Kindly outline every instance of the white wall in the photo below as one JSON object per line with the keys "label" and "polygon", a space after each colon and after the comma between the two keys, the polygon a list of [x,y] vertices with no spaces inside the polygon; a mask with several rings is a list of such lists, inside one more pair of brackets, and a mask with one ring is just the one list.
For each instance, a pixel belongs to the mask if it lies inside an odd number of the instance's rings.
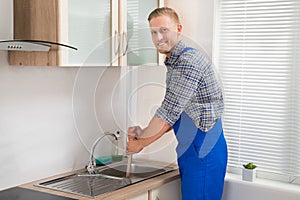
{"label": "white wall", "polygon": [[183,26],[183,30],[182,35],[187,38],[193,41],[193,43],[202,48],[207,54],[211,59],[212,51],[213,29],[213,20],[214,12],[213,14],[214,4],[214,0],[187,0],[183,2],[182,0],[167,0],[167,6],[171,7],[177,11],[181,20]]}

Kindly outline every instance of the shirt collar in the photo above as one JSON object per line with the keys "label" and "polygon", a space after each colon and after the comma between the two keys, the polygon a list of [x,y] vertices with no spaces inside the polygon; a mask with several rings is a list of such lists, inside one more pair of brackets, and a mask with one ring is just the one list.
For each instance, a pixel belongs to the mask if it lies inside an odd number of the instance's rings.
{"label": "shirt collar", "polygon": [[175,62],[181,54],[182,50],[186,47],[185,43],[181,40],[180,40],[175,47],[171,54],[170,58],[166,58],[165,61],[165,65],[168,66],[169,66],[175,63]]}

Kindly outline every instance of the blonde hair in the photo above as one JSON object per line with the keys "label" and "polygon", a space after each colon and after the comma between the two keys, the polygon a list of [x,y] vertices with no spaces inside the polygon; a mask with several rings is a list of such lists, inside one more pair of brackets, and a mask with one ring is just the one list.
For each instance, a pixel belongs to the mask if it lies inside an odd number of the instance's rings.
{"label": "blonde hair", "polygon": [[167,7],[160,7],[162,8],[157,8],[150,13],[148,17],[148,20],[149,22],[154,18],[161,16],[165,16],[166,15],[173,19],[176,23],[180,24],[180,21],[178,15],[174,9]]}

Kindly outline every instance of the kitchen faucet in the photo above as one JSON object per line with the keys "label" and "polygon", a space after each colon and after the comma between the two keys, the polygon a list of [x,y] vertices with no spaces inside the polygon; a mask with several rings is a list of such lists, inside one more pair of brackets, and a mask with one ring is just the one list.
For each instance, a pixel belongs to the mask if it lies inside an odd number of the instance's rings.
{"label": "kitchen faucet", "polygon": [[107,136],[112,136],[117,142],[118,140],[118,136],[119,138],[118,131],[117,134],[112,133],[108,132],[105,132],[103,136],[99,137],[94,143],[92,146],[90,153],[90,157],[89,162],[87,167],[86,167],[88,172],[90,173],[88,174],[95,174],[96,162],[94,156],[94,152],[97,145],[103,138]]}

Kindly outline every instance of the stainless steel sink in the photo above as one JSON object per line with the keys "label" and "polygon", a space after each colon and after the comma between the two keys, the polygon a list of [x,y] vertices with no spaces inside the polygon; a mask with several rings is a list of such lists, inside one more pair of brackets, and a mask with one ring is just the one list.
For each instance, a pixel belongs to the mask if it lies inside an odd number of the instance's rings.
{"label": "stainless steel sink", "polygon": [[[155,176],[166,172],[169,170],[165,168],[167,167],[155,166],[147,164],[136,163],[132,163],[131,165],[130,178],[132,180],[134,179],[138,181],[139,179],[143,179]],[[127,164],[123,163],[121,163],[114,166],[110,166],[102,169],[98,171],[98,173],[110,176],[124,178],[126,177],[126,174]]]}
{"label": "stainless steel sink", "polygon": [[77,173],[67,176],[44,182],[38,183],[37,186],[48,188],[61,191],[84,196],[91,197],[96,197],[102,194],[113,191],[144,180],[166,173],[175,169],[174,167],[159,165],[151,163],[141,162],[133,162],[131,165],[131,173],[129,178],[126,178],[126,174],[127,162],[120,162],[97,168],[95,174],[90,174],[86,171],[81,172]]}

